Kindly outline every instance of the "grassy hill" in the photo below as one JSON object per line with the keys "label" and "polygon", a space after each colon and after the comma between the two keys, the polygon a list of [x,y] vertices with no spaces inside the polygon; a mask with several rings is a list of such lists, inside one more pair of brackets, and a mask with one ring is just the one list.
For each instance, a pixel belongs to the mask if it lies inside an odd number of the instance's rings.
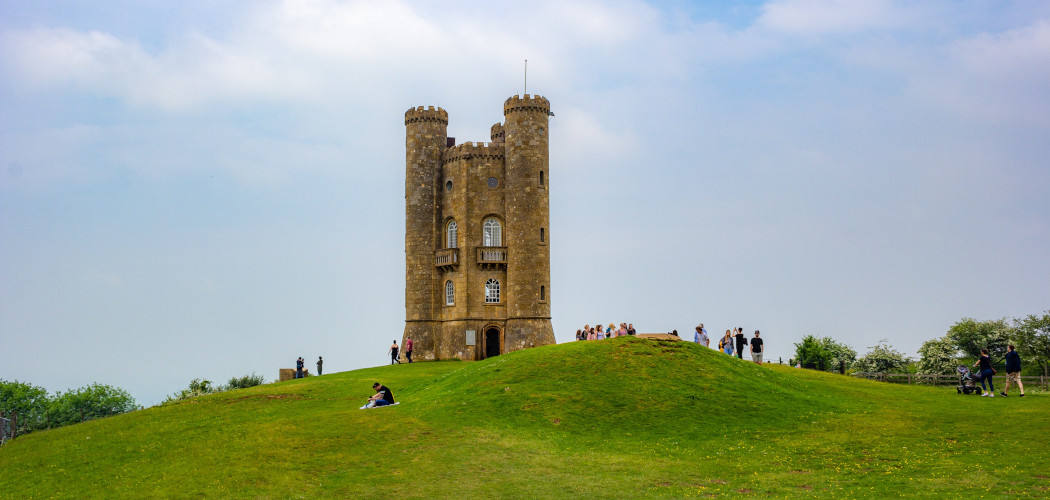
{"label": "grassy hill", "polygon": [[[760,367],[692,344],[622,338],[598,342],[580,342],[520,351],[481,362],[437,362],[374,368],[261,386],[24,436],[0,449],[0,497],[256,497],[260,498],[397,497],[620,498],[642,496],[698,497],[730,495],[857,497],[958,497],[963,495],[1041,497],[1050,496],[1050,397],[1038,393],[1024,399],[957,396],[953,389],[899,386],[773,365]],[[375,381],[386,384],[402,404],[395,407],[358,411]]]}

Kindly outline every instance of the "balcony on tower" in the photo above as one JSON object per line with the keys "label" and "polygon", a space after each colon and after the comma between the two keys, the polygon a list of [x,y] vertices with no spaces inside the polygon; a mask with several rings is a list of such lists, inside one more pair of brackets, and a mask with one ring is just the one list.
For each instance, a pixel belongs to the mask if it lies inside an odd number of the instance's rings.
{"label": "balcony on tower", "polygon": [[506,267],[507,263],[508,251],[507,247],[499,246],[500,247],[490,246],[477,247],[477,263],[483,267]]}
{"label": "balcony on tower", "polygon": [[447,248],[445,249],[440,249],[435,251],[435,266],[442,271],[450,271],[455,269],[458,265],[458,248]]}

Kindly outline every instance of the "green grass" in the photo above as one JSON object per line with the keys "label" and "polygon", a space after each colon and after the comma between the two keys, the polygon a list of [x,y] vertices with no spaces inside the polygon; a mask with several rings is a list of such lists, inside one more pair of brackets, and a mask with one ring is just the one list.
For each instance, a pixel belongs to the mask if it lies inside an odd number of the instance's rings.
{"label": "green grass", "polygon": [[[1050,492],[1050,396],[1035,393],[1024,399],[958,396],[953,389],[894,385],[773,365],[758,366],[688,343],[622,338],[598,342],[581,342],[524,350],[477,363],[435,362],[366,369],[255,387],[25,436],[0,448],[0,498],[161,497],[351,498],[426,497],[588,498],[741,496],[858,497],[1046,497]],[[358,411],[376,379],[392,389],[401,406]]]}

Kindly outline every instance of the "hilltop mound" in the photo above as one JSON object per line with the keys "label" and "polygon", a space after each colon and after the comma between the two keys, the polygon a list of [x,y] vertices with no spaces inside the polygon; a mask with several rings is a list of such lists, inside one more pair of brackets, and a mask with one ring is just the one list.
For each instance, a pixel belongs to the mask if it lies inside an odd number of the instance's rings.
{"label": "hilltop mound", "polygon": [[[404,391],[422,416],[450,412],[477,424],[497,421],[500,427],[514,426],[528,428],[542,422],[553,423],[573,431],[598,427],[615,429],[625,424],[651,427],[657,434],[698,437],[723,433],[726,428],[745,426],[751,429],[783,430],[794,422],[810,423],[814,414],[833,413],[851,406],[840,398],[841,389],[822,386],[816,391],[811,379],[734,358],[690,342],[661,341],[619,338],[600,342],[582,342],[524,350],[470,364],[433,380],[422,381]],[[681,426],[682,417],[703,421],[704,425]]]}

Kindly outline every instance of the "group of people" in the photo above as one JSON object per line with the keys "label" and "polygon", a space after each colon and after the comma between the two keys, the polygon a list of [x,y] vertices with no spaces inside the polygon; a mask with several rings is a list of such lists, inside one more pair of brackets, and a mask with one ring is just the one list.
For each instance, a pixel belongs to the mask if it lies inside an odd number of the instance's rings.
{"label": "group of people", "polygon": [[[299,357],[296,362],[296,367],[295,378],[303,378],[306,376],[304,368],[305,363],[303,358]],[[323,359],[320,355],[316,363],[317,370],[317,374],[320,375],[322,374]]]}
{"label": "group of people", "polygon": [[[750,355],[753,362],[761,365],[763,362],[764,341],[760,336],[760,330],[755,330],[752,338],[749,343],[743,332],[742,327],[738,327],[731,330],[726,330],[725,334],[718,340],[717,349],[731,356],[735,353],[739,359],[743,359],[743,354],[744,348],[750,344]],[[710,339],[706,329],[702,323],[696,327],[696,332],[694,336],[694,342],[710,347]]]}
{"label": "group of people", "polygon": [[[388,351],[388,353],[391,357],[391,365],[401,363],[399,356],[399,348],[395,339]],[[413,340],[409,337],[406,337],[404,344],[404,354],[408,363],[412,363]]]}
{"label": "group of people", "polygon": [[604,328],[600,321],[594,326],[586,325],[581,329],[576,331],[576,341],[587,340],[602,340],[608,338],[612,338],[629,335],[633,336],[636,335],[636,331],[631,323],[621,323],[618,328],[614,323],[610,323]]}
{"label": "group of people", "polygon": [[[1021,368],[1021,362],[1019,354],[1016,351],[1014,345],[1010,344],[1005,357],[1007,376],[1007,380],[1004,390],[999,392],[1001,396],[1007,397],[1011,381],[1015,382],[1020,391],[1020,397],[1025,397],[1023,386],[1020,378]],[[982,389],[981,397],[994,397],[995,393],[993,382],[993,377],[996,372],[992,365],[988,349],[981,349],[981,355],[973,367],[980,367],[980,378]],[[985,384],[987,380],[987,388]]]}

